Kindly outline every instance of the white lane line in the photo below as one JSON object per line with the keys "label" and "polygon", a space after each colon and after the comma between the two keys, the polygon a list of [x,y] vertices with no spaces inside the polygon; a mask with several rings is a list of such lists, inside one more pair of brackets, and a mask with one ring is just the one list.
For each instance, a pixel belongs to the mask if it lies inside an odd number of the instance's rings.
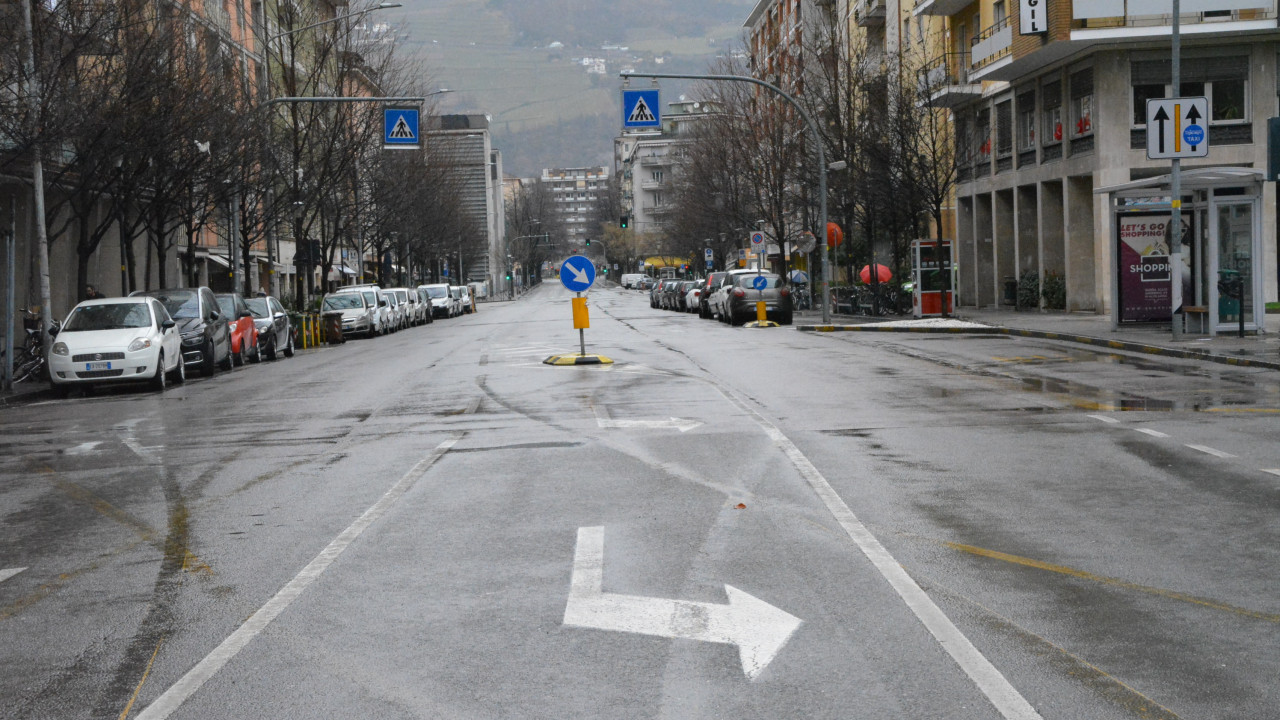
{"label": "white lane line", "polygon": [[1236,456],[1229,453],[1206,446],[1193,444],[1185,444],[1186,447],[1220,458],[1231,458]]}
{"label": "white lane line", "polygon": [[1162,432],[1151,429],[1143,428],[1133,428],[1137,431],[1154,437],[1161,438],[1167,438],[1171,436]]}
{"label": "white lane line", "polygon": [[788,457],[852,540],[903,600],[915,615],[1006,720],[1042,720],[1040,716],[1032,706],[951,621],[911,577],[901,565],[860,521],[811,461],[775,426],[743,401],[722,388],[721,393],[752,417]]}
{"label": "white lane line", "polygon": [[0,582],[3,582],[24,571],[28,568],[22,567],[20,568],[0,569]]}
{"label": "white lane line", "polygon": [[413,484],[461,438],[462,434],[455,434],[437,446],[429,455],[414,466],[372,506],[367,510],[326,547],[272,598],[203,659],[138,715],[135,720],[160,720],[167,718],[269,625],[279,615],[311,584],[372,524],[388,511],[391,506],[411,488]]}
{"label": "white lane line", "polygon": [[1088,415],[1088,417],[1099,420],[1103,422],[1108,423],[1115,424],[1120,422],[1119,420],[1108,416],[1100,415]]}
{"label": "white lane line", "polygon": [[1275,475],[1280,477],[1280,469],[1262,469],[1263,472]]}

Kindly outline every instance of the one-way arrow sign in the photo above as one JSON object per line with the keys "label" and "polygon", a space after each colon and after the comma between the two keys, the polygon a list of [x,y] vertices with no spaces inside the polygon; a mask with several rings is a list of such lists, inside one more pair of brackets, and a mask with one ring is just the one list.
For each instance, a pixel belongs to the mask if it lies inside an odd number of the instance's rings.
{"label": "one-way arrow sign", "polygon": [[579,527],[570,590],[563,625],[737,645],[743,671],[752,680],[759,675],[787,642],[802,621],[786,612],[732,586],[724,585],[728,599],[727,605],[607,593],[603,592],[604,527]]}
{"label": "one-way arrow sign", "polygon": [[1147,154],[1149,159],[1162,159],[1204,157],[1208,155],[1209,140],[1206,128],[1200,123],[1208,118],[1208,103],[1205,97],[1151,99],[1147,101]]}

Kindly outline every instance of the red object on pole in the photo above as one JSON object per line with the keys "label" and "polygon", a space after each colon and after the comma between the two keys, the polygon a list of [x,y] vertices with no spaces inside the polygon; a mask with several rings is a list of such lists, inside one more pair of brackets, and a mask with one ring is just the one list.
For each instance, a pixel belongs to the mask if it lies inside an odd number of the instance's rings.
{"label": "red object on pole", "polygon": [[827,227],[827,244],[829,248],[834,248],[843,242],[843,232],[839,225],[833,222],[828,222]]}
{"label": "red object on pole", "polygon": [[[876,274],[876,282],[881,283],[885,283],[892,279],[892,271],[887,267],[880,264],[875,264]],[[871,270],[873,266],[868,265],[862,268],[859,272],[859,277],[864,284],[869,284],[872,282],[871,275]]]}

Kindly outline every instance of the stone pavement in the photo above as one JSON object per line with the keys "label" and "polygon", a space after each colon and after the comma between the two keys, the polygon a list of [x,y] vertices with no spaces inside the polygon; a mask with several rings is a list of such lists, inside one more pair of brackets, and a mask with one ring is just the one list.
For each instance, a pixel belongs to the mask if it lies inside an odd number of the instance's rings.
{"label": "stone pavement", "polygon": [[937,319],[902,322],[900,318],[876,318],[842,315],[833,316],[832,326],[820,326],[820,311],[799,312],[796,323],[802,331],[849,331],[928,332],[1001,334],[1062,340],[1114,349],[1228,364],[1280,370],[1280,314],[1266,314],[1266,333],[1238,338],[1235,332],[1210,336],[1186,334],[1177,343],[1172,339],[1169,324],[1123,325],[1113,331],[1110,316],[1091,313],[1070,313],[1055,311],[1015,311],[1011,309],[960,308],[955,315],[955,322],[945,323]]}

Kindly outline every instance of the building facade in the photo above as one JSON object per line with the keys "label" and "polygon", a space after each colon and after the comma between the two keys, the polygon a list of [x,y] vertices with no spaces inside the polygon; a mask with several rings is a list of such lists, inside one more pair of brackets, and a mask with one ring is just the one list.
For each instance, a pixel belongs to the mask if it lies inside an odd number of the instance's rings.
{"label": "building facade", "polygon": [[[1276,0],[1188,1],[1181,2],[1181,85],[1172,87],[1170,0],[1131,0],[1127,3],[1083,0],[1040,3],[1041,16],[1031,19],[1027,8],[1000,0],[930,0],[917,4],[916,13],[946,19],[949,47],[925,73],[933,103],[952,109],[958,160],[957,212],[959,304],[984,307],[1004,304],[1009,282],[1031,276],[1065,285],[1065,309],[1114,314],[1119,290],[1116,216],[1106,189],[1170,173],[1169,160],[1148,160],[1147,100],[1191,96],[1207,98],[1209,116],[1202,120],[1210,147],[1208,157],[1181,161],[1191,171],[1218,167],[1266,169],[1267,119],[1277,113],[1279,33]],[[1229,232],[1205,205],[1205,214],[1183,219],[1191,226],[1184,263],[1196,279],[1188,305],[1206,300],[1213,279],[1206,269],[1232,260],[1206,257],[1203,250]],[[1275,300],[1277,271],[1275,222],[1259,222],[1259,289],[1267,300]],[[1215,203],[1213,212],[1261,214],[1262,218],[1275,218],[1274,193],[1266,192],[1247,210]],[[1169,201],[1155,188],[1152,203]]]}
{"label": "building facade", "polygon": [[604,166],[543,169],[539,180],[549,192],[560,226],[564,228],[565,236],[569,249],[584,245],[586,240],[599,233],[599,228],[592,225],[598,201],[608,195],[610,179],[608,168]]}
{"label": "building facade", "polygon": [[[458,115],[442,115],[432,120],[433,127],[425,133],[431,154],[443,158],[458,179],[461,209],[474,236],[441,239],[443,247],[448,248],[456,241],[457,252],[446,252],[445,257],[449,258],[449,277],[451,282],[474,282],[485,283],[490,293],[498,291],[505,264],[505,203],[503,191],[501,153],[492,147],[488,116],[482,115]],[[461,262],[461,273],[456,269]]]}

